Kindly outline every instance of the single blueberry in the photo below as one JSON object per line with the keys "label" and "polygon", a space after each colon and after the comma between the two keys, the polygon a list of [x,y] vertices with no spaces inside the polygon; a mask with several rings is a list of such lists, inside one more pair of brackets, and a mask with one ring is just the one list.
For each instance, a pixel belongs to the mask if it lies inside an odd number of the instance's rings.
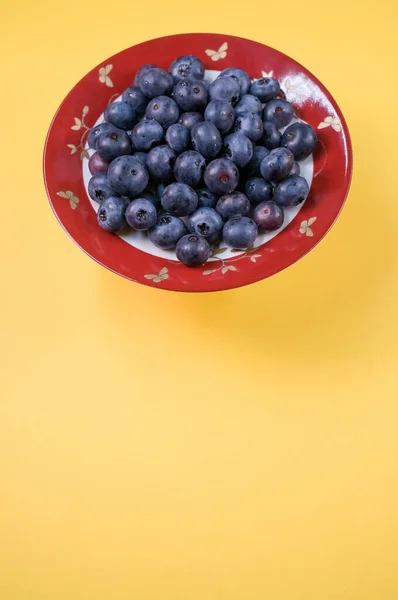
{"label": "single blueberry", "polygon": [[207,207],[200,207],[189,217],[187,222],[188,230],[204,237],[211,244],[215,242],[219,239],[223,226],[223,221],[220,215],[213,208]]}
{"label": "single blueberry", "polygon": [[178,123],[183,125],[189,129],[190,130],[195,124],[204,120],[203,114],[199,112],[185,112],[183,113],[182,113],[178,121]]}
{"label": "single blueberry", "polygon": [[152,68],[156,68],[156,65],[152,64],[145,64],[138,69],[135,77],[134,84],[135,86],[139,86],[140,82],[141,79],[147,70]]}
{"label": "single blueberry", "polygon": [[280,87],[278,81],[272,78],[266,77],[258,80],[251,84],[250,93],[258,98],[261,102],[265,103],[274,98],[278,95],[280,91]]}
{"label": "single blueberry", "polygon": [[158,183],[156,189],[156,193],[159,200],[159,202],[162,195],[168,184],[164,183]]}
{"label": "single blueberry", "polygon": [[192,267],[203,265],[211,255],[211,249],[209,244],[205,238],[199,235],[194,234],[190,234],[186,235],[179,240],[176,247],[176,255],[179,261],[187,266]]}
{"label": "single blueberry", "polygon": [[263,124],[260,115],[247,111],[238,116],[235,122],[234,131],[236,132],[240,131],[245,134],[248,138],[254,142],[258,141],[262,137],[263,133]]}
{"label": "single blueberry", "polygon": [[176,153],[167,145],[161,145],[150,150],[147,159],[147,167],[152,179],[157,182],[171,182],[173,179],[173,170],[176,157]]}
{"label": "single blueberry", "polygon": [[253,151],[253,156],[246,168],[247,174],[250,177],[257,177],[261,176],[260,167],[262,160],[269,154],[269,150],[261,146],[256,146]]}
{"label": "single blueberry", "polygon": [[104,130],[99,136],[97,140],[97,152],[103,160],[110,162],[117,157],[131,154],[132,147],[130,138],[126,131],[112,127],[112,129]]}
{"label": "single blueberry", "polygon": [[180,218],[166,213],[160,216],[154,226],[149,231],[148,235],[151,242],[156,246],[163,249],[171,249],[175,247],[179,239],[184,236],[187,232],[185,224]]}
{"label": "single blueberry", "polygon": [[278,129],[275,123],[269,121],[263,122],[263,128],[264,132],[263,141],[265,148],[272,150],[280,146],[281,138],[281,134]]}
{"label": "single blueberry", "polygon": [[273,201],[264,201],[256,206],[253,212],[253,221],[257,224],[259,231],[264,232],[273,231],[279,229],[283,225],[284,219],[284,212],[282,207],[281,207]]}
{"label": "single blueberry", "polygon": [[289,149],[293,154],[296,161],[301,161],[311,155],[317,144],[318,139],[316,133],[312,127],[306,123],[296,122],[287,128],[282,135],[281,146]]}
{"label": "single blueberry", "polygon": [[202,180],[206,164],[204,157],[199,152],[188,150],[177,157],[175,164],[174,171],[175,178],[178,182],[187,184],[192,187],[197,187]]}
{"label": "single blueberry", "polygon": [[95,126],[89,131],[87,139],[89,147],[97,151],[97,144],[100,134],[106,131],[113,130],[119,130],[110,123],[102,123]]}
{"label": "single blueberry", "polygon": [[232,128],[235,120],[235,111],[230,103],[219,100],[212,100],[207,106],[205,110],[205,120],[213,123],[222,134],[229,132]]}
{"label": "single blueberry", "polygon": [[240,167],[244,167],[249,163],[253,156],[253,145],[250,139],[242,132],[237,132],[227,135],[224,139],[224,144],[223,155],[227,158],[231,160]]}
{"label": "single blueberry", "polygon": [[213,193],[219,196],[229,193],[236,189],[239,183],[239,171],[236,165],[230,160],[226,158],[221,158],[211,161],[206,167],[204,175],[204,182],[208,189]]}
{"label": "single blueberry", "polygon": [[218,201],[216,206],[216,210],[225,221],[235,216],[244,215],[248,213],[250,209],[250,202],[248,198],[241,192],[236,191],[225,195],[221,197]]}
{"label": "single blueberry", "polygon": [[222,140],[220,132],[214,124],[206,121],[203,121],[193,126],[191,130],[191,138],[194,149],[202,155],[206,159],[211,159],[216,157],[219,153],[222,147]]}
{"label": "single blueberry", "polygon": [[170,94],[173,88],[173,80],[170,74],[158,67],[153,67],[145,70],[139,78],[139,82],[138,85],[140,89],[147,97],[152,98]]}
{"label": "single blueberry", "polygon": [[182,56],[173,61],[169,69],[169,72],[173,79],[175,83],[183,79],[190,79],[203,80],[205,72],[205,68],[201,60],[195,56],[189,55],[185,55],[187,56]]}
{"label": "single blueberry", "polygon": [[95,175],[99,173],[107,173],[109,166],[110,162],[103,160],[97,152],[96,152],[90,157],[88,165],[91,175]]}
{"label": "single blueberry", "polygon": [[127,102],[121,101],[115,101],[108,105],[104,113],[104,117],[106,121],[112,124],[116,127],[120,129],[126,130],[131,130],[137,122],[137,113],[133,106]]}
{"label": "single blueberry", "polygon": [[180,112],[176,102],[171,98],[167,96],[160,96],[154,98],[148,103],[145,114],[147,119],[154,119],[160,123],[164,129],[177,122]]}
{"label": "single blueberry", "polygon": [[148,151],[156,145],[162,140],[164,132],[162,127],[158,122],[153,119],[142,119],[134,128],[131,134],[131,138],[134,148],[139,151]]}
{"label": "single blueberry", "polygon": [[208,93],[204,82],[200,80],[190,79],[182,79],[174,87],[172,96],[176,102],[183,111],[203,111],[206,105],[208,98]]}
{"label": "single blueberry", "polygon": [[113,160],[109,167],[108,174],[109,182],[119,195],[131,196],[135,196],[141,192],[147,187],[149,179],[148,171],[142,164],[140,160],[138,160],[132,156],[122,156]]}
{"label": "single blueberry", "polygon": [[279,205],[284,207],[295,206],[302,203],[307,198],[309,191],[309,187],[307,182],[303,177],[294,175],[288,177],[276,186],[274,193],[274,199]]}
{"label": "single blueberry", "polygon": [[165,137],[166,141],[171,148],[178,154],[180,154],[185,151],[190,147],[190,130],[185,126],[179,123],[175,123],[168,128]]}
{"label": "single blueberry", "polygon": [[231,104],[234,106],[239,101],[240,97],[240,89],[239,82],[236,77],[225,76],[212,82],[209,89],[209,95],[211,100],[220,100]]}
{"label": "single blueberry", "polygon": [[126,225],[125,214],[126,205],[124,200],[119,197],[111,196],[102,201],[97,214],[97,220],[100,226],[107,232],[115,233],[121,230]]}
{"label": "single blueberry", "polygon": [[262,105],[260,101],[257,97],[250,94],[245,94],[247,95],[242,96],[240,100],[235,107],[235,116],[237,117],[243,113],[247,112],[247,111],[260,115],[262,114]]}
{"label": "single blueberry", "polygon": [[148,99],[141,91],[138,86],[130,86],[123,92],[122,96],[122,100],[129,103],[135,110],[138,116],[142,117],[145,113],[146,107],[148,103]]}
{"label": "single blueberry", "polygon": [[237,216],[227,221],[223,228],[223,238],[225,243],[232,248],[245,249],[252,246],[257,236],[258,231],[256,223],[250,218],[243,216]]}
{"label": "single blueberry", "polygon": [[217,78],[221,78],[226,76],[230,76],[234,77],[238,80],[240,89],[240,95],[241,97],[246,94],[248,94],[251,85],[251,81],[250,77],[247,72],[241,69],[231,67],[233,68],[228,68],[223,70]]}
{"label": "single blueberry", "polygon": [[294,111],[293,107],[290,102],[282,99],[273,99],[268,102],[264,107],[263,112],[263,118],[265,122],[271,122],[275,124],[278,129],[285,127],[290,123],[294,116]]}
{"label": "single blueberry", "polygon": [[112,187],[106,174],[101,173],[95,175],[89,180],[88,187],[88,193],[91,199],[99,203],[108,198],[109,197],[117,195],[115,190]]}
{"label": "single blueberry", "polygon": [[165,189],[161,197],[161,205],[166,212],[178,217],[187,216],[194,212],[198,204],[198,197],[195,191],[189,186],[183,183],[172,183]]}
{"label": "single blueberry", "polygon": [[214,194],[207,188],[203,188],[199,190],[197,190],[198,200],[198,207],[202,207],[201,206],[205,207],[214,208],[218,200],[218,196]]}
{"label": "single blueberry", "polygon": [[128,206],[125,213],[125,217],[128,224],[132,229],[145,231],[154,226],[157,220],[157,212],[153,203],[146,199],[140,197],[140,198],[133,200]]}
{"label": "single blueberry", "polygon": [[258,204],[262,202],[270,200],[273,194],[273,186],[269,181],[265,181],[262,177],[252,177],[247,180],[245,184],[244,191],[246,195],[252,204]]}
{"label": "single blueberry", "polygon": [[274,183],[278,182],[284,179],[289,175],[294,163],[294,157],[290,150],[283,148],[276,148],[269,153],[262,161],[260,167],[261,176],[265,179]]}

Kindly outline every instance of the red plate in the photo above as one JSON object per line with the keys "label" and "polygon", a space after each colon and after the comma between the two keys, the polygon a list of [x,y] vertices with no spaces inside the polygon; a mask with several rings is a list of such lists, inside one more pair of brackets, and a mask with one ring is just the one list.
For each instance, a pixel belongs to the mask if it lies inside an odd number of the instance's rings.
{"label": "red plate", "polygon": [[[49,199],[56,216],[67,233],[88,255],[110,270],[136,282],[169,290],[198,292],[224,290],[252,283],[274,274],[294,263],[312,249],[330,229],[341,210],[348,192],[352,173],[352,149],[348,129],[341,111],[328,91],[310,72],[288,56],[259,43],[236,37],[218,34],[186,34],[160,38],[143,43],[118,53],[92,70],[72,89],[59,108],[50,127],[44,151],[44,176]],[[195,54],[204,62],[206,69],[220,70],[234,66],[246,70],[252,78],[262,77],[265,73],[278,79],[289,100],[293,103],[298,117],[309,123],[318,133],[319,143],[314,156],[314,176],[309,196],[293,220],[275,237],[240,254],[231,255],[218,253],[219,258],[195,269],[189,268],[177,262],[171,252],[169,258],[155,256],[134,247],[115,235],[108,234],[97,225],[96,214],[88,198],[82,175],[82,161],[87,161],[86,139],[88,131],[95,123],[108,103],[132,83],[136,71],[143,63],[154,63],[166,69],[175,58],[185,54]]]}

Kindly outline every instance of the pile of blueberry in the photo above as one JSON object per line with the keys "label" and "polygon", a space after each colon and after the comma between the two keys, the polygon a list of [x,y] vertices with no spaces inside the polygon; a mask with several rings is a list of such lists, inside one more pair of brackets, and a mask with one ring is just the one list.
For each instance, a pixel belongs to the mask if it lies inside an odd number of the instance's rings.
{"label": "pile of blueberry", "polygon": [[295,110],[285,98],[277,80],[266,77],[252,83],[248,73],[238,68],[226,68],[211,85],[204,80],[205,71],[203,63],[195,56],[183,56],[173,62],[168,72],[151,64],[145,65],[137,71],[133,85],[125,90],[120,101],[113,102],[105,110],[105,122],[94,127],[88,135],[88,144],[95,152],[89,159],[89,168],[92,175],[88,187],[90,197],[99,203],[98,224],[107,231],[115,233],[128,226],[134,230],[147,231],[152,243],[162,249],[176,249],[177,258],[187,266],[203,265],[212,254],[212,246],[222,239],[230,248],[243,249],[252,246],[258,233],[276,230],[284,223],[284,209],[302,203],[310,192],[307,181],[301,176],[298,162],[310,156],[317,143],[316,132],[307,124],[298,121],[291,124]]}

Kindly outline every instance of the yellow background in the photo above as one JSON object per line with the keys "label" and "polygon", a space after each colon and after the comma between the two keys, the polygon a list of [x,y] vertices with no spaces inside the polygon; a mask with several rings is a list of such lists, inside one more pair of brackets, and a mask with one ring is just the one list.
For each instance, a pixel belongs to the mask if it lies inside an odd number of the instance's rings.
{"label": "yellow background", "polygon": [[[396,0],[319,1],[246,2],[159,0],[149,2],[86,0],[58,2],[2,0],[0,32],[1,59],[0,312],[0,599],[14,600],[396,600],[398,596],[398,463],[397,306],[398,210],[396,37],[398,13]],[[119,50],[149,38],[190,30],[226,32],[266,43],[298,59],[326,84],[345,113],[354,142],[354,178],[346,207],[331,233],[311,254],[286,271],[263,282],[236,291],[206,295],[164,293],[135,284],[107,272],[74,246],[58,225],[47,202],[41,174],[42,147],[50,120],[67,91],[93,66]]]}

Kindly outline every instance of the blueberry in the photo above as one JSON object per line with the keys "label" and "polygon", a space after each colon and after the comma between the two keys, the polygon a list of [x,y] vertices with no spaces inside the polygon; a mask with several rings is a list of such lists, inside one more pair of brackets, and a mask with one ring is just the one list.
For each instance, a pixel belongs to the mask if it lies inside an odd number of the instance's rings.
{"label": "blueberry", "polygon": [[175,83],[183,79],[190,79],[203,80],[205,72],[205,68],[202,62],[197,57],[190,55],[186,55],[178,58],[172,63],[169,69],[169,72],[173,79]]}
{"label": "blueberry", "polygon": [[108,129],[102,132],[98,138],[97,143],[97,151],[101,158],[109,162],[117,157],[131,154],[132,148],[131,141],[126,131],[112,127],[112,129]]}
{"label": "blueberry", "polygon": [[154,119],[160,123],[164,129],[177,122],[180,112],[176,102],[171,98],[167,96],[157,96],[148,103],[145,114],[147,119]]}
{"label": "blueberry", "polygon": [[317,144],[318,139],[316,133],[312,127],[306,123],[296,122],[288,127],[282,135],[281,146],[289,149],[293,153],[295,160],[299,161],[304,159],[311,155]]}
{"label": "blueberry", "polygon": [[109,104],[105,110],[104,115],[105,120],[109,122],[119,129],[127,130],[131,130],[138,121],[137,114],[135,110],[132,105],[127,102],[121,101],[116,101]]}
{"label": "blueberry", "polygon": [[146,64],[142,66],[141,66],[137,71],[134,82],[135,86],[139,86],[141,78],[142,78],[144,74],[147,70],[152,68],[156,68],[156,65],[152,64]]}
{"label": "blueberry", "polygon": [[139,161],[144,167],[146,167],[147,155],[147,153],[143,152],[134,152],[132,155],[132,157]]}
{"label": "blueberry", "polygon": [[107,173],[109,166],[109,162],[102,159],[96,151],[90,158],[88,164],[90,172],[93,176],[99,173]]}
{"label": "blueberry", "polygon": [[260,171],[263,178],[272,182],[278,182],[287,177],[292,169],[294,162],[293,154],[287,148],[278,148],[271,151],[262,161],[260,167]]}
{"label": "blueberry", "polygon": [[257,232],[258,232],[256,223],[250,218],[243,216],[237,216],[239,217],[234,217],[226,222],[223,228],[223,238],[225,243],[232,248],[243,249],[252,246],[257,236]]}
{"label": "blueberry", "polygon": [[100,203],[104,200],[112,196],[116,196],[116,191],[112,187],[107,176],[107,175],[101,173],[93,176],[89,181],[88,186],[88,193],[91,199],[95,201]]}
{"label": "blueberry", "polygon": [[185,151],[190,147],[190,130],[185,126],[179,123],[175,123],[168,128],[165,137],[168,144],[178,155]]}
{"label": "blueberry", "polygon": [[248,198],[241,192],[236,191],[225,195],[220,198],[217,203],[216,208],[217,211],[225,221],[235,216],[244,215],[248,213],[250,209],[250,202]]}
{"label": "blueberry", "polygon": [[276,124],[270,121],[265,121],[263,125],[264,132],[263,141],[265,148],[272,150],[280,146],[281,138],[281,134],[278,130]]}
{"label": "blueberry", "polygon": [[263,115],[264,121],[274,123],[278,129],[285,127],[290,123],[294,116],[294,110],[292,105],[288,101],[281,99],[273,99],[268,102],[264,107],[263,111]]}
{"label": "blueberry", "polygon": [[239,101],[240,95],[240,88],[239,83],[236,77],[227,76],[216,80],[211,83],[209,90],[209,95],[211,100],[220,100],[224,102],[228,102],[234,106]]}
{"label": "blueberry", "polygon": [[296,162],[295,162],[292,169],[290,173],[290,175],[300,175],[301,169],[300,170],[300,165]]}
{"label": "blueberry", "polygon": [[162,126],[158,122],[153,119],[142,119],[134,128],[131,134],[131,138],[135,149],[141,151],[148,151],[162,140],[164,132]]}
{"label": "blueberry", "polygon": [[260,101],[264,103],[274,98],[278,95],[280,91],[280,87],[278,81],[271,78],[266,77],[258,80],[251,84],[250,93],[255,96],[257,96]]}
{"label": "blueberry", "polygon": [[258,115],[262,115],[262,105],[260,101],[257,97],[250,94],[243,95],[235,108],[235,116],[238,117],[239,115],[248,111]]}
{"label": "blueberry", "polygon": [[212,193],[209,189],[205,188],[201,188],[203,189],[197,190],[198,200],[198,206],[201,207],[201,206],[205,207],[214,208],[218,200],[218,196]]}
{"label": "blueberry", "polygon": [[173,85],[173,78],[164,70],[157,67],[153,67],[145,70],[139,78],[139,82],[138,85],[141,91],[149,98],[154,98],[158,96],[167,95],[172,91]]}
{"label": "blueberry", "polygon": [[147,162],[147,167],[151,177],[154,181],[167,183],[173,181],[173,172],[176,154],[168,145],[161,145],[154,148],[148,153]]}
{"label": "blueberry", "polygon": [[254,177],[248,179],[245,184],[244,192],[252,204],[258,204],[262,202],[270,200],[272,196],[273,192],[273,187],[271,183],[265,180],[261,177]]}
{"label": "blueberry", "polygon": [[191,233],[191,234],[186,235],[179,240],[176,247],[176,255],[179,261],[187,266],[192,267],[203,265],[211,255],[211,249],[206,239],[200,235],[196,235]]}
{"label": "blueberry", "polygon": [[236,189],[239,183],[239,171],[235,164],[230,160],[226,158],[220,158],[214,160],[207,165],[204,175],[204,183],[211,192],[220,196],[227,194]]}
{"label": "blueberry", "polygon": [[199,112],[186,112],[182,113],[178,121],[179,124],[181,124],[185,126],[189,129],[191,129],[195,124],[204,120],[203,115]]}
{"label": "blueberry", "polygon": [[207,106],[205,110],[205,117],[206,121],[213,123],[222,134],[229,132],[232,128],[234,123],[235,117],[235,113],[234,109],[230,103],[219,100],[212,100]]}
{"label": "blueberry", "polygon": [[95,126],[89,131],[87,140],[90,148],[97,150],[97,144],[99,137],[103,132],[111,130],[118,130],[110,123],[102,123]]}
{"label": "blueberry", "polygon": [[195,151],[186,151],[177,157],[175,164],[174,171],[175,178],[178,182],[187,184],[192,187],[197,187],[200,183],[202,179],[206,163],[204,157],[199,153]]}
{"label": "blueberry", "polygon": [[174,86],[173,93],[173,97],[179,106],[184,111],[200,111],[204,109],[207,103],[208,97],[208,93],[204,82],[200,80],[188,79],[182,79]]}
{"label": "blueberry", "polygon": [[253,151],[253,156],[247,166],[247,173],[249,177],[257,177],[261,176],[260,167],[262,160],[269,154],[269,150],[261,146],[256,146]]}
{"label": "blueberry", "polygon": [[237,117],[235,123],[234,132],[240,131],[246,135],[249,139],[255,142],[261,138],[263,134],[263,124],[260,115],[256,114],[246,111]]}
{"label": "blueberry", "polygon": [[284,207],[295,206],[303,202],[307,198],[309,191],[309,187],[307,182],[303,177],[294,175],[288,177],[276,186],[274,194],[274,199],[279,205]]}
{"label": "blueberry", "polygon": [[159,202],[162,195],[168,184],[162,183],[158,183],[157,186],[156,190],[157,196],[159,198]]}
{"label": "blueberry", "polygon": [[216,157],[219,153],[222,147],[222,139],[219,131],[214,124],[206,121],[204,121],[193,126],[191,130],[191,138],[194,149],[202,155],[206,159],[211,159]]}
{"label": "blueberry", "polygon": [[195,191],[188,185],[181,183],[172,183],[165,189],[161,197],[161,205],[166,212],[179,217],[186,216],[194,212],[198,203],[198,197]]}
{"label": "blueberry", "polygon": [[132,201],[128,206],[125,212],[125,217],[128,224],[132,229],[145,231],[154,226],[157,220],[157,212],[153,203],[147,199],[139,198]]}
{"label": "blueberry", "polygon": [[119,195],[131,196],[135,196],[144,190],[148,186],[149,177],[147,169],[143,166],[141,162],[132,156],[124,156],[114,159],[110,165],[108,173],[109,182]]}
{"label": "blueberry", "polygon": [[253,221],[257,224],[259,231],[264,232],[277,230],[283,225],[284,219],[284,213],[283,209],[273,201],[264,201],[256,206],[253,213]]}
{"label": "blueberry", "polygon": [[242,132],[237,132],[227,135],[224,139],[224,148],[223,153],[225,157],[232,160],[237,166],[244,167],[249,163],[253,156],[253,145],[250,139]]}
{"label": "blueberry", "polygon": [[207,241],[211,244],[215,242],[219,239],[223,226],[223,221],[220,215],[213,208],[207,207],[200,207],[188,218],[187,225],[189,231],[205,237]]}
{"label": "blueberry", "polygon": [[159,200],[157,196],[153,192],[148,189],[146,190],[145,190],[139,194],[138,194],[136,199],[143,199],[147,200],[152,203],[155,206],[156,210],[159,206]]}
{"label": "blueberry", "polygon": [[163,249],[171,249],[175,247],[179,239],[185,235],[187,231],[184,222],[179,218],[168,214],[164,214],[159,217],[156,223],[149,231],[149,240],[156,246]]}
{"label": "blueberry", "polygon": [[238,80],[240,89],[240,97],[248,93],[251,85],[251,80],[248,74],[244,70],[237,68],[227,68],[222,71],[218,77],[221,78],[226,76],[230,76],[234,77]]}
{"label": "blueberry", "polygon": [[111,196],[102,201],[97,214],[97,220],[100,226],[107,232],[115,233],[122,229],[126,225],[125,216],[125,211],[126,207],[125,202],[122,198],[115,196]]}
{"label": "blueberry", "polygon": [[122,100],[129,103],[133,107],[136,112],[138,116],[142,117],[145,113],[146,108],[148,101],[148,99],[137,86],[130,86],[123,92],[122,96]]}

